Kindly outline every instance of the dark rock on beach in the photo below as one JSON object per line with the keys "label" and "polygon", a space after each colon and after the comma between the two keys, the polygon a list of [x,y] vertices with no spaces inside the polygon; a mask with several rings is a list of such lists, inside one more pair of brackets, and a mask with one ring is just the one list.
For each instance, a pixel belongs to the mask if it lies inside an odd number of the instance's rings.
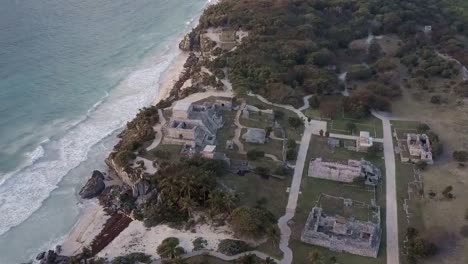
{"label": "dark rock on beach", "polygon": [[47,252],[43,252],[39,253],[36,257],[36,260],[40,260],[44,258],[46,253]]}
{"label": "dark rock on beach", "polygon": [[79,194],[82,198],[86,199],[90,199],[98,196],[105,189],[104,176],[100,171],[95,170],[92,175],[91,177],[85,185],[80,191]]}
{"label": "dark rock on beach", "polygon": [[40,260],[40,264],[67,264],[69,261],[69,257],[65,256],[59,255],[55,252],[52,250],[48,250],[50,251],[40,253],[36,258],[36,260]]}

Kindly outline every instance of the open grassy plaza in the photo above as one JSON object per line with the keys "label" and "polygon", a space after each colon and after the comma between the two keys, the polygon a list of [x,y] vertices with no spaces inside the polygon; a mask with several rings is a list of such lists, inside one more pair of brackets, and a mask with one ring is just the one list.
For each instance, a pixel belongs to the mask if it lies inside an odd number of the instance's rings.
{"label": "open grassy plaza", "polygon": [[[334,263],[332,258],[336,258],[337,263],[363,264],[379,263],[377,264],[386,263],[385,240],[385,172],[384,163],[381,152],[375,157],[369,157],[364,153],[355,152],[340,148],[331,149],[327,144],[327,138],[323,137],[313,136],[310,144],[301,185],[301,192],[292,226],[292,233],[290,244],[294,254],[295,263],[302,264],[306,264],[309,255],[315,251],[320,253],[325,261],[324,263]],[[381,216],[381,226],[382,232],[379,253],[377,258],[364,257],[350,254],[330,251],[329,249],[308,244],[301,241],[300,237],[309,213],[316,203],[321,194],[325,194],[338,197],[348,198],[365,203],[370,204],[372,199],[376,199],[376,204],[380,206]],[[336,161],[343,161],[349,159],[359,159],[364,158],[380,168],[383,176],[383,179],[375,189],[362,183],[345,183],[322,179],[308,177],[307,173],[310,159],[320,157],[325,160]],[[366,219],[366,212],[355,212],[355,218]],[[335,210],[341,208],[330,206]],[[322,206],[327,205],[322,202]]]}

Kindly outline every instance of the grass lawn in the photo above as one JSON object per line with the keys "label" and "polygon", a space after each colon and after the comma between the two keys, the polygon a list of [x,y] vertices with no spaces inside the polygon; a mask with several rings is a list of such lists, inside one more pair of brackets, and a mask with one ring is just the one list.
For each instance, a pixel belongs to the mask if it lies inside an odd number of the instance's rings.
{"label": "grass lawn", "polygon": [[[349,198],[370,204],[370,199],[374,198],[374,193],[372,188],[367,187],[362,184],[349,184],[336,182],[328,180],[312,178],[307,176],[308,161],[305,166],[303,179],[301,185],[301,193],[292,226],[292,232],[290,244],[294,254],[294,263],[300,264],[307,263],[307,257],[311,252],[316,251],[320,252],[325,259],[325,263],[329,263],[332,256],[336,257],[339,263],[356,264],[380,264],[386,262],[385,241],[385,202],[384,181],[377,187],[375,192],[376,202],[380,205],[381,213],[381,218],[382,236],[378,258],[363,257],[344,253],[333,252],[325,248],[310,245],[302,242],[300,238],[302,232],[309,213],[314,206],[321,193],[327,194],[339,197]],[[332,150],[328,147],[326,138],[313,136],[311,142],[309,149],[307,161],[314,157],[321,157],[327,160],[340,160],[365,158],[365,153],[361,153],[349,151],[343,148],[339,148]],[[384,166],[384,161],[380,156],[372,159],[366,158],[380,168],[383,174],[385,173]]]}
{"label": "grass lawn", "polygon": [[305,110],[304,113],[306,116],[316,120],[321,120],[322,118],[319,110],[317,109],[316,109],[309,108]]}
{"label": "grass lawn", "polygon": [[[182,145],[168,144],[160,144],[160,145],[150,151],[142,153],[140,156],[149,160],[153,160],[158,159],[162,161],[175,162],[179,160],[180,158],[180,153],[182,149]],[[168,154],[163,157],[158,158],[154,155],[155,151],[162,151],[167,153]]]}
{"label": "grass lawn", "polygon": [[346,129],[346,124],[350,122],[356,124],[356,131],[353,133],[358,136],[360,131],[368,131],[372,137],[381,138],[383,137],[383,129],[381,120],[371,116],[365,118],[359,119],[354,119],[341,115],[343,116],[327,121],[328,130],[332,133],[351,135],[351,133]]}
{"label": "grass lawn", "polygon": [[[244,147],[246,151],[253,150],[255,150],[254,149],[263,151],[267,154],[271,154],[276,156],[279,160],[282,160],[283,142],[282,140],[270,140],[270,141],[263,144],[248,143],[243,140],[242,140]],[[244,130],[243,128],[243,132],[244,134]]]}
{"label": "grass lawn", "polygon": [[239,121],[241,125],[248,127],[265,129],[268,127],[273,127],[274,124],[267,116],[263,115],[254,115],[252,114],[250,118],[243,118],[242,115],[240,116]]}
{"label": "grass lawn", "polygon": [[[281,180],[273,178],[265,179],[261,178],[260,176],[253,173],[249,173],[244,176],[240,176],[235,174],[227,174],[221,178],[221,183],[230,188],[235,190],[239,197],[241,205],[252,206],[260,205],[273,213],[278,218],[283,215],[286,207],[288,196],[287,189],[290,185],[291,177]],[[274,166],[270,161],[271,167]]]}
{"label": "grass lawn", "polygon": [[422,213],[419,200],[414,200],[409,202],[409,207],[408,209],[411,215],[409,219],[407,217],[404,208],[404,201],[408,196],[407,189],[408,191],[408,183],[414,180],[413,177],[413,165],[409,164],[401,163],[399,155],[395,155],[396,167],[396,175],[397,197],[398,229],[400,253],[400,259],[401,263],[407,263],[404,255],[403,254],[403,241],[408,227],[415,227],[421,232],[423,232],[425,228],[422,219]]}
{"label": "grass lawn", "polygon": [[[408,220],[404,207],[404,200],[408,198],[408,183],[414,181],[413,172],[413,164],[402,163],[398,154],[395,157],[396,175],[397,197],[398,229],[400,253],[400,259],[401,263],[407,263],[404,255],[403,254],[403,241],[408,227],[416,227],[421,232],[423,232],[425,228],[422,219],[422,214],[420,199],[413,199],[412,201],[408,201],[408,210],[410,214],[410,218]],[[415,121],[391,121],[392,129],[395,129],[401,138],[405,138],[403,134],[410,133],[417,133],[416,127],[422,123]],[[396,143],[395,138],[393,138],[395,145]]]}
{"label": "grass lawn", "polygon": [[287,138],[291,138],[295,140],[300,140],[304,128],[302,127],[295,129],[290,126],[288,122],[289,117],[293,117],[298,118],[297,114],[293,112],[280,107],[278,107],[266,104],[257,99],[256,97],[247,96],[243,98],[241,98],[246,100],[247,104],[253,105],[263,109],[272,109],[275,111],[283,112],[285,114],[284,115],[281,119],[275,120],[285,129]]}
{"label": "grass lawn", "polygon": [[[287,175],[285,179],[278,179],[271,177],[269,179],[265,179],[253,173],[248,173],[247,175],[241,176],[234,174],[227,174],[221,177],[220,183],[226,187],[235,190],[240,200],[238,204],[252,207],[259,206],[263,207],[270,211],[278,218],[284,214],[288,198],[287,188],[290,186],[292,177]],[[266,242],[258,246],[256,249],[277,258],[281,258],[282,254],[277,245],[268,240]],[[263,166],[269,168],[273,171],[277,167],[282,164],[268,159],[264,158],[252,163],[257,166]]]}

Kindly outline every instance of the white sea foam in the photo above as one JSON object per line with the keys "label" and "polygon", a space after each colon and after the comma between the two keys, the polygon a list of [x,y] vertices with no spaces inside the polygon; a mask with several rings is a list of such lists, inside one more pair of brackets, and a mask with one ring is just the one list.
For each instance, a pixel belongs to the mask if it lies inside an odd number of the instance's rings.
{"label": "white sea foam", "polygon": [[156,64],[134,72],[116,88],[112,92],[109,96],[94,106],[87,114],[85,119],[75,122],[65,134],[42,145],[30,154],[30,164],[4,180],[0,187],[0,231],[0,235],[27,219],[30,215],[40,207],[42,203],[57,186],[57,185],[66,174],[86,159],[91,147],[116,130],[121,128],[124,124],[134,116],[138,109],[152,102],[156,93],[157,83],[161,75],[168,67],[176,55],[171,53],[166,55]]}

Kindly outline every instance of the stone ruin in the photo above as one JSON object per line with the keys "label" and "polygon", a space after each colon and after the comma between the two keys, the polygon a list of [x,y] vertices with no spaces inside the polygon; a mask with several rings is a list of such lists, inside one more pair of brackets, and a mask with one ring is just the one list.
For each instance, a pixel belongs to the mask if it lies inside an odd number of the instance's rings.
{"label": "stone ruin", "polygon": [[246,132],[242,135],[242,139],[249,143],[264,144],[266,141],[266,132],[264,129],[256,128],[248,128]]}
{"label": "stone ruin", "polygon": [[365,220],[358,220],[352,215],[348,217],[341,215],[329,213],[326,212],[328,208],[323,208],[319,206],[314,207],[309,215],[301,237],[301,241],[313,245],[325,247],[332,251],[345,252],[357,255],[376,258],[378,254],[381,239],[380,216],[380,207],[368,205],[364,203],[342,198],[327,196],[327,199],[338,199],[343,201],[343,210],[348,211],[353,210],[353,207],[359,207],[359,210],[368,209],[369,213],[369,219]]}
{"label": "stone ruin", "polygon": [[422,160],[428,164],[433,164],[432,150],[429,138],[426,134],[407,133],[407,131],[398,129],[394,129],[394,136],[396,137],[398,146],[398,152],[400,155],[401,162],[416,163]]}
{"label": "stone ruin", "polygon": [[251,105],[247,104],[242,111],[242,118],[255,120],[260,118],[261,116],[266,117],[268,121],[273,122],[274,120],[274,111],[271,109],[259,109],[258,107]]}
{"label": "stone ruin", "polygon": [[325,179],[342,182],[352,183],[359,178],[363,178],[365,184],[373,186],[377,185],[381,177],[380,169],[375,166],[370,162],[365,160],[348,160],[346,164],[335,162],[326,162],[321,159],[323,158],[316,158],[315,160],[311,160],[309,166],[308,172],[308,176],[318,178]]}
{"label": "stone ruin", "polygon": [[425,134],[407,134],[407,144],[410,156],[410,159],[416,162],[420,160],[425,162],[429,164],[433,164],[433,162],[430,141],[427,135]]}
{"label": "stone ruin", "polygon": [[163,143],[168,144],[174,144],[187,145],[192,147],[210,145],[214,145],[216,141],[216,136],[217,130],[221,128],[224,124],[220,111],[227,107],[224,105],[213,103],[205,103],[201,105],[193,104],[189,102],[180,101],[175,104],[172,110],[172,118],[163,129],[164,136]]}

